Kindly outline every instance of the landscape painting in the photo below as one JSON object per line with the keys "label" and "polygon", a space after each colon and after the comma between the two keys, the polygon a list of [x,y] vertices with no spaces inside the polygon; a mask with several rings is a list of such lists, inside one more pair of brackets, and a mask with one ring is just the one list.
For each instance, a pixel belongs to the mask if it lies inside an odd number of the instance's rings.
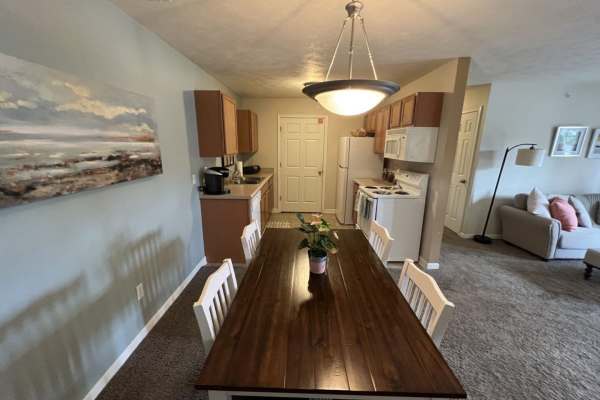
{"label": "landscape painting", "polygon": [[99,83],[82,80],[70,75],[0,53],[0,208],[12,206],[155,175],[162,173],[162,164],[154,114],[153,102],[151,98]]}

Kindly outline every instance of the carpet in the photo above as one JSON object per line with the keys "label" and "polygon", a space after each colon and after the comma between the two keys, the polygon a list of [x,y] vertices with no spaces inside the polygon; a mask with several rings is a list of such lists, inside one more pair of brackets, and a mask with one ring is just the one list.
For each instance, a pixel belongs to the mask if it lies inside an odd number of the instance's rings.
{"label": "carpet", "polygon": [[[578,261],[559,261],[545,262],[498,240],[488,247],[446,232],[442,252],[441,269],[431,272],[448,298],[456,305],[456,310],[441,346],[441,351],[465,388],[470,399],[512,399],[567,400],[600,398],[600,273],[595,273],[588,282],[583,279],[583,265]],[[215,268],[205,267],[194,278],[182,294],[99,396],[100,400],[162,399],[177,400],[205,399],[207,393],[195,390],[193,384],[201,369],[204,355],[192,305],[199,295],[207,277]],[[390,272],[397,279],[399,270]],[[244,271],[236,268],[236,274]]]}

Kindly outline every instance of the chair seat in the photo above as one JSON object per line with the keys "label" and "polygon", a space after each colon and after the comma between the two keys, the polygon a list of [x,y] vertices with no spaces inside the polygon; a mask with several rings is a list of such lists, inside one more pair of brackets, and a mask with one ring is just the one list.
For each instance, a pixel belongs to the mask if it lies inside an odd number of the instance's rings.
{"label": "chair seat", "polygon": [[586,253],[585,257],[584,262],[590,265],[600,268],[600,249],[589,249]]}
{"label": "chair seat", "polygon": [[600,229],[577,227],[573,232],[561,231],[561,235],[558,243],[558,247],[564,249],[581,249],[600,248]]}

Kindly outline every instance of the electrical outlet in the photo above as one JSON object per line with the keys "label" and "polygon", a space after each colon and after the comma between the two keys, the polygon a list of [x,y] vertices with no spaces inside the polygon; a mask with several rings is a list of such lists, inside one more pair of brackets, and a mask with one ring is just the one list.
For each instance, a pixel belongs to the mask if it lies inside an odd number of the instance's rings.
{"label": "electrical outlet", "polygon": [[140,301],[143,299],[144,295],[144,290],[143,283],[140,283],[136,286],[137,300]]}

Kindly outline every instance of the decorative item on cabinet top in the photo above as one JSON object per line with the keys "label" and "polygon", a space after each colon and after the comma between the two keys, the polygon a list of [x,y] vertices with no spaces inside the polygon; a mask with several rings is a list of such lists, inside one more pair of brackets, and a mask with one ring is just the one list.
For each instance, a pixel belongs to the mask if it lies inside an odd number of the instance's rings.
{"label": "decorative item on cabinet top", "polygon": [[200,157],[218,157],[226,155],[238,154],[238,143],[237,120],[236,104],[233,99],[219,91],[213,90],[196,90],[194,93],[199,151]]}
{"label": "decorative item on cabinet top", "polygon": [[154,99],[100,83],[81,79],[75,76],[9,56],[0,54],[0,208],[17,205],[160,174],[163,170],[154,112]]}

